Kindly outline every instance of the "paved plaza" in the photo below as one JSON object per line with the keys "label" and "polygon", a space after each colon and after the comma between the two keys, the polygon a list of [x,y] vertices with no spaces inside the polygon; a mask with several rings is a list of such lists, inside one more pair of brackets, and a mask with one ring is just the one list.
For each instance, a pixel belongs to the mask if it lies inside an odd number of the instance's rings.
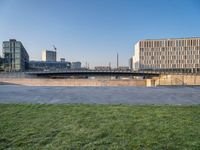
{"label": "paved plaza", "polygon": [[96,104],[159,104],[168,104],[183,105],[200,104],[200,87],[153,87],[149,88],[145,87],[37,87],[31,86],[9,85],[0,85],[0,103],[46,103],[50,104],[57,103],[73,103]]}

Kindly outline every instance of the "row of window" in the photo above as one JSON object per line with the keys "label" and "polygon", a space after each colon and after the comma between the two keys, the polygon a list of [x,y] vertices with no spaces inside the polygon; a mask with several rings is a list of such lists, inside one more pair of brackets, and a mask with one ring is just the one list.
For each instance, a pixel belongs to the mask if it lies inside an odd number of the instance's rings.
{"label": "row of window", "polygon": [[11,48],[9,47],[14,48],[14,47],[17,48],[21,48],[21,43],[19,42],[10,42],[12,43],[8,42],[3,42],[3,48]]}
{"label": "row of window", "polygon": [[161,40],[151,40],[141,41],[139,42],[139,46],[142,47],[146,48],[147,47],[176,47],[191,46],[200,46],[200,38],[195,38],[197,39],[193,38],[195,39],[177,39]]}
{"label": "row of window", "polygon": [[153,64],[151,65],[155,64],[159,65],[160,64],[174,64],[172,63],[177,64],[200,64],[200,59],[192,60],[182,60],[178,59],[180,60],[147,60],[139,61],[142,63],[148,65],[149,65]]}
{"label": "row of window", "polygon": [[146,60],[162,60],[166,59],[171,60],[177,60],[175,59],[185,60],[189,59],[193,60],[200,59],[200,55],[160,55],[158,56],[140,56],[140,59],[141,61]]}
{"label": "row of window", "polygon": [[200,68],[200,64],[168,64],[166,65],[162,64],[156,65],[152,65],[140,64],[140,68],[145,69],[147,69],[152,68],[150,69],[155,68],[160,69],[160,68],[164,69],[179,68],[184,68],[182,69],[187,68]]}
{"label": "row of window", "polygon": [[141,53],[142,52],[147,51],[161,51],[159,52],[163,51],[161,52],[170,51],[200,51],[200,46],[195,46],[191,47],[163,47],[155,48],[157,47],[149,48],[140,48]]}
{"label": "row of window", "polygon": [[166,56],[170,56],[175,55],[179,56],[188,55],[200,55],[200,51],[187,51],[183,52],[179,51],[173,52],[168,51],[164,52],[146,52],[140,53],[140,56],[156,56],[154,57],[159,56],[163,56],[161,55]]}

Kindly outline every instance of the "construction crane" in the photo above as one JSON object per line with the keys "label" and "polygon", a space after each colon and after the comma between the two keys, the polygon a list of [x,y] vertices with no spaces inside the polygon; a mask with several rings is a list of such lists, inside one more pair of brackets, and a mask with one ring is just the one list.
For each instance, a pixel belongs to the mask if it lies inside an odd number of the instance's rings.
{"label": "construction crane", "polygon": [[55,58],[54,58],[56,62],[57,60],[57,47],[56,49],[55,45],[53,45],[53,49],[55,50]]}
{"label": "construction crane", "polygon": [[56,49],[55,45],[53,45],[53,49],[56,51],[57,51],[57,47]]}

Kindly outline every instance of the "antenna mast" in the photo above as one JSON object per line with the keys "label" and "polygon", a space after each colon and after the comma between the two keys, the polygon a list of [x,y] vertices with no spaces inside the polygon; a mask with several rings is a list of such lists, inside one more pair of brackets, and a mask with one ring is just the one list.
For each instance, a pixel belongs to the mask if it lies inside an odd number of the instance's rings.
{"label": "antenna mast", "polygon": [[119,57],[117,52],[117,69],[119,66]]}

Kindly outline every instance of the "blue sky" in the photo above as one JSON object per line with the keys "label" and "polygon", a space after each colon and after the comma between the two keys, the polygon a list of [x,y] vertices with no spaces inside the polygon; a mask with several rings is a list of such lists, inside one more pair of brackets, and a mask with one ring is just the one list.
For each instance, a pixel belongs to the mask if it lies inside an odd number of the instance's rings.
{"label": "blue sky", "polygon": [[52,49],[52,45],[56,45],[58,52],[58,57],[64,57],[69,61],[81,61],[84,66],[87,61],[91,66],[102,65],[106,65],[110,62],[114,68],[116,65],[116,54],[119,53],[120,65],[128,65],[128,60],[133,54],[133,45],[138,41],[142,39],[172,38],[177,37],[200,37],[200,0],[0,0],[0,42],[13,38],[21,41],[27,50],[32,60],[41,60],[41,49]]}

